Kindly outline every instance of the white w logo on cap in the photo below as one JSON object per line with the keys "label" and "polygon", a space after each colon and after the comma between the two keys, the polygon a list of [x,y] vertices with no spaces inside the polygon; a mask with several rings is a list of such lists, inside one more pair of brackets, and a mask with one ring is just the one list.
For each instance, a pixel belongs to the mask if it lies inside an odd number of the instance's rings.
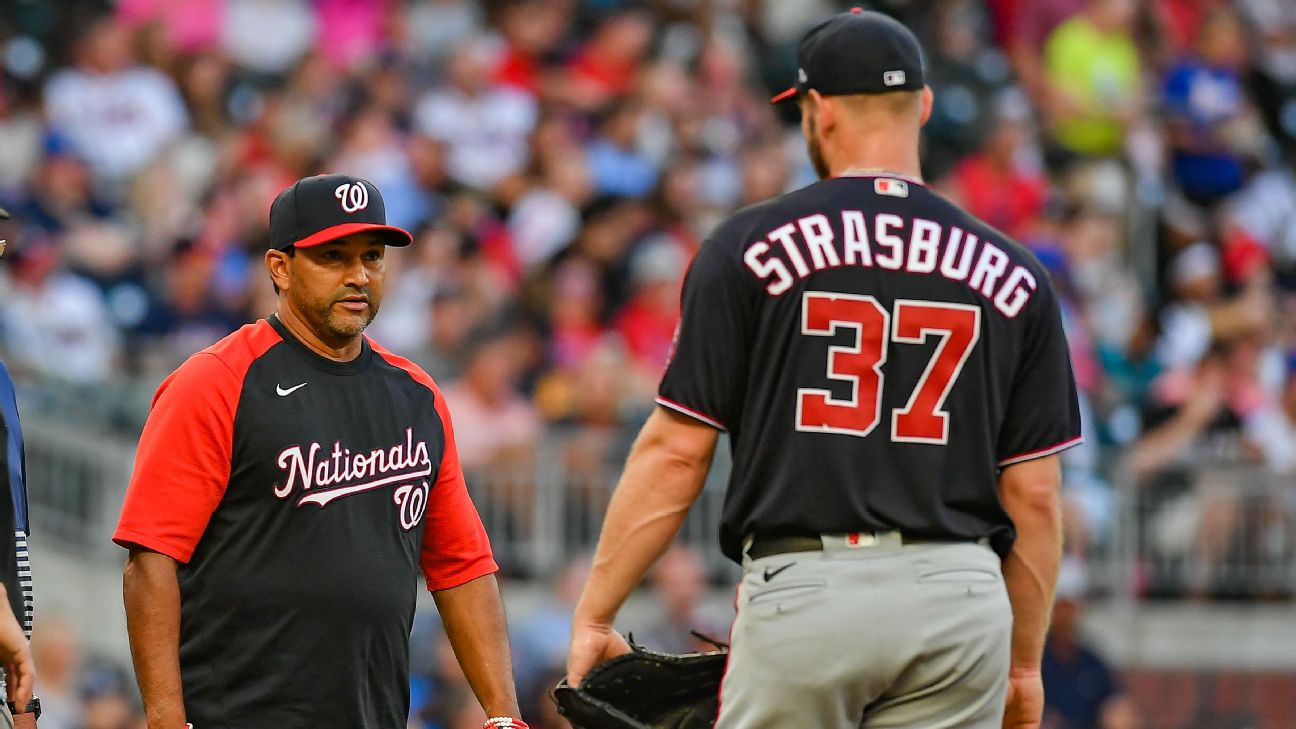
{"label": "white w logo on cap", "polygon": [[342,209],[348,213],[354,213],[367,207],[369,201],[367,187],[359,183],[344,183],[335,189],[335,197],[340,200]]}

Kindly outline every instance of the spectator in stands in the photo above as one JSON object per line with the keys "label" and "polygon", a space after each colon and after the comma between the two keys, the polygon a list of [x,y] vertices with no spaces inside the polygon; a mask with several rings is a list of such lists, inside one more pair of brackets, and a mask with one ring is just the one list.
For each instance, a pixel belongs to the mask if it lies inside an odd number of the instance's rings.
{"label": "spectator in stands", "polygon": [[1041,666],[1045,690],[1045,710],[1041,729],[1135,729],[1139,726],[1132,700],[1124,690],[1115,672],[1081,635],[1081,623],[1085,586],[1084,570],[1074,561],[1065,561],[1057,582],[1054,607]]}
{"label": "spectator in stands", "polygon": [[705,190],[709,186],[704,182],[704,195],[709,202],[732,206],[736,201],[731,193],[736,193],[738,173],[733,167],[742,148],[767,140],[774,131],[770,126],[774,117],[770,105],[752,95],[745,84],[751,59],[740,47],[722,34],[716,34],[700,49],[693,103],[687,109],[703,115],[702,134],[698,141],[707,166],[714,171],[707,178],[719,178],[723,169],[726,187],[721,188],[717,179],[715,190]]}
{"label": "spectator in stands", "polygon": [[1064,255],[1069,289],[1075,296],[1079,311],[1095,341],[1097,352],[1112,351],[1126,352],[1145,310],[1143,287],[1125,262],[1126,249],[1123,240],[1123,218],[1093,205],[1071,205],[1059,215],[1058,243]]}
{"label": "spectator in stands", "polygon": [[223,304],[214,292],[216,257],[213,251],[192,240],[177,240],[168,254],[164,276],[166,288],[162,295],[152,302],[145,316],[134,328],[138,342],[148,342],[164,363],[177,366],[192,354],[218,341],[238,326],[241,318]]}
{"label": "spectator in stands", "polygon": [[156,69],[135,65],[131,49],[131,37],[128,29],[111,17],[104,17],[93,23],[80,41],[77,66],[57,72],[45,88],[45,106],[50,125],[68,137],[102,182],[124,183],[179,136],[188,124],[184,103],[171,79]]}
{"label": "spectator in stands", "polygon": [[1080,13],[1084,8],[1086,0],[997,0],[991,4],[996,13],[997,36],[1006,46],[1016,76],[1038,108],[1046,108],[1050,94],[1043,61],[1046,45],[1054,30],[1060,25]]}
{"label": "spectator in stands", "polygon": [[1251,96],[1258,105],[1271,133],[1283,143],[1289,153],[1296,150],[1296,6],[1282,0],[1237,0],[1236,5],[1249,23],[1249,41],[1253,49],[1255,72],[1251,80],[1252,88]]}
{"label": "spectator in stands", "polygon": [[1195,203],[1209,205],[1240,188],[1244,181],[1244,161],[1260,153],[1265,141],[1263,130],[1245,98],[1243,83],[1246,59],[1246,43],[1240,23],[1231,8],[1221,7],[1210,13],[1200,28],[1195,53],[1179,62],[1168,74],[1164,87],[1175,179],[1184,195]]}
{"label": "spectator in stands", "polygon": [[27,240],[5,257],[9,265],[8,276],[0,279],[0,297],[5,303],[0,309],[0,335],[14,367],[24,370],[42,372],[76,383],[86,384],[104,381],[114,374],[119,350],[120,334],[113,324],[101,293],[92,283],[64,268],[61,252],[50,238],[36,237]]}
{"label": "spectator in stands", "polygon": [[[935,42],[927,59],[929,74],[927,78],[935,93],[931,116],[924,128],[924,173],[930,178],[940,178],[960,159],[984,147],[987,139],[1002,116],[998,111],[1000,95],[1009,83],[1010,67],[1006,58],[998,49],[986,43],[986,16],[980,4],[969,0],[941,3],[934,12]],[[1022,142],[1024,135],[1019,135],[1011,141]]]}
{"label": "spectator in stands", "polygon": [[[1248,424],[1248,433],[1263,453],[1266,463],[1275,474],[1288,478],[1296,475],[1296,351],[1287,351],[1284,358],[1286,380],[1282,387],[1281,396],[1277,402],[1267,402],[1261,406],[1261,410]],[[1289,510],[1289,504],[1275,504],[1275,511],[1281,513]]]}
{"label": "spectator in stands", "polygon": [[1023,239],[1033,232],[1033,227],[1044,210],[1049,184],[1036,159],[1031,159],[1030,121],[1025,99],[1018,93],[1007,93],[999,98],[992,112],[977,116],[991,125],[983,140],[971,148],[980,150],[965,157],[954,167],[950,181],[953,193],[968,211],[1016,239]]}
{"label": "spectator in stands", "polygon": [[434,662],[430,674],[412,676],[411,713],[409,725],[415,729],[480,729],[486,717],[474,696],[464,674],[442,629],[438,628],[435,632],[433,651]]}
{"label": "spectator in stands", "polygon": [[590,356],[594,349],[607,334],[608,330],[599,319],[604,304],[597,267],[582,258],[573,258],[558,265],[548,280],[549,289],[544,296],[547,309],[545,313],[549,345],[546,355],[549,363],[561,372],[575,372]]}
{"label": "spectator in stands", "polygon": [[1264,249],[1281,288],[1289,294],[1296,290],[1296,215],[1292,214],[1291,200],[1296,199],[1296,145],[1293,145],[1281,163],[1253,177],[1246,187],[1228,201],[1225,215],[1230,224]]}
{"label": "spectator in stands", "polygon": [[41,139],[45,134],[41,118],[33,104],[22,99],[16,86],[5,80],[0,80],[0,199],[12,201],[20,194],[33,173],[39,160],[41,151]]}
{"label": "spectator in stands", "polygon": [[312,46],[316,37],[317,22],[308,0],[279,0],[275,2],[264,2],[260,0],[224,0],[224,21],[222,29],[222,48],[239,65],[256,74],[271,77],[288,72]]}
{"label": "spectator in stands", "polygon": [[1239,529],[1255,504],[1254,494],[1263,494],[1270,484],[1262,453],[1247,425],[1262,412],[1265,395],[1259,380],[1262,348],[1255,338],[1241,338],[1213,346],[1194,371],[1168,371],[1156,381],[1153,408],[1146,416],[1146,430],[1131,452],[1131,465],[1154,508],[1148,528],[1156,562],[1153,567],[1173,574],[1154,574],[1154,579],[1183,580],[1182,586],[1195,598],[1215,594],[1250,595],[1258,586],[1235,581],[1246,576],[1222,573],[1221,566],[1234,549],[1247,549],[1238,543]]}
{"label": "spectator in stands", "polygon": [[519,381],[528,358],[526,341],[520,333],[510,331],[494,334],[486,334],[470,346],[466,368],[461,378],[443,389],[446,399],[453,409],[456,441],[463,470],[469,472],[488,467],[502,468],[530,465],[539,432],[540,422],[533,407],[519,394]]}
{"label": "spectator in stands", "polygon": [[576,51],[567,64],[564,78],[559,92],[566,101],[585,111],[596,111],[631,90],[641,62],[652,40],[653,28],[651,20],[644,12],[637,9],[611,11],[599,21],[589,41]]}
{"label": "spectator in stands", "polygon": [[677,544],[672,546],[658,558],[649,575],[649,580],[655,597],[662,611],[659,621],[644,632],[643,644],[653,649],[679,653],[700,650],[713,650],[714,646],[699,638],[694,633],[713,638],[727,633],[726,627],[708,619],[703,611],[701,602],[706,590],[706,573],[700,556],[694,548]]}
{"label": "spectator in stands", "polygon": [[[549,675],[556,672],[565,676],[566,653],[571,631],[571,616],[590,568],[591,558],[590,554],[579,554],[568,562],[553,582],[553,588],[540,607],[519,619],[514,619],[510,632],[510,644],[514,651],[514,664],[519,693],[523,695],[533,695],[556,685],[558,678],[548,681]],[[523,710],[529,717],[536,712]]]}
{"label": "spectator in stands", "polygon": [[370,63],[387,42],[386,26],[395,0],[369,0],[365,3],[352,0],[314,0],[313,7],[318,26],[315,47],[322,50],[333,66],[340,69],[349,69],[358,65]]}
{"label": "spectator in stands", "polygon": [[82,685],[81,695],[83,706],[81,725],[84,729],[132,729],[138,727],[143,716],[134,688],[125,672],[115,665],[96,665],[89,668]]}
{"label": "spectator in stands", "polygon": [[41,729],[81,729],[81,699],[78,678],[81,668],[81,652],[77,635],[73,626],[63,617],[48,617],[43,614],[33,633],[32,646],[33,658],[41,670],[37,681],[42,705],[42,714],[39,723]]}
{"label": "spectator in stands", "polygon": [[[1199,362],[1213,342],[1232,333],[1236,329],[1258,324],[1249,310],[1234,311],[1225,307],[1221,296],[1222,279],[1218,249],[1207,241],[1197,241],[1179,252],[1171,262],[1167,276],[1174,298],[1164,308],[1161,315],[1161,337],[1157,345],[1157,356],[1162,365],[1172,369],[1193,367]],[[1220,311],[1224,316],[1212,318],[1212,310]]]}
{"label": "spectator in stands", "polygon": [[543,398],[554,425],[560,426],[566,435],[562,450],[562,460],[574,501],[597,513],[601,513],[620,464],[629,450],[633,437],[624,424],[635,420],[627,404],[643,401],[655,391],[656,380],[637,377],[620,337],[611,335],[602,337],[584,359],[569,369],[552,373],[537,392],[537,400]]}
{"label": "spectator in stands", "polygon": [[447,153],[447,170],[452,179],[469,187],[489,191],[508,176],[522,171],[529,160],[528,138],[537,121],[537,106],[534,98],[524,91],[492,82],[491,72],[496,60],[496,48],[484,37],[471,37],[460,42],[450,57],[446,83],[421,97],[414,108],[415,130],[443,144]]}
{"label": "spectator in stands", "polygon": [[538,154],[539,173],[531,187],[518,198],[509,215],[507,223],[512,241],[513,253],[523,273],[527,274],[545,263],[574,240],[579,233],[581,221],[580,211],[591,197],[593,186],[584,148],[565,138],[559,138],[556,152]]}
{"label": "spectator in stands", "polygon": [[213,49],[219,44],[222,27],[224,0],[123,0],[117,4],[117,16],[127,27],[138,28],[155,23],[160,25],[166,42],[172,49],[185,53],[195,53]]}
{"label": "spectator in stands", "polygon": [[1141,62],[1132,33],[1135,6],[1133,0],[1087,0],[1083,11],[1057,26],[1049,37],[1044,51],[1044,64],[1047,88],[1045,111],[1055,140],[1068,152],[1085,157],[1109,157],[1120,153],[1125,132],[1139,118]]}
{"label": "spectator in stands", "polygon": [[40,147],[42,152],[39,163],[34,172],[27,197],[14,208],[25,226],[31,226],[48,233],[61,234],[80,222],[110,217],[114,209],[94,191],[89,168],[68,139],[56,133],[46,134]]}
{"label": "spectator in stands", "polygon": [[569,0],[522,0],[508,3],[499,9],[498,25],[505,44],[505,48],[494,71],[494,79],[499,83],[517,88],[533,95],[551,96],[552,92],[542,91],[542,86],[551,85],[554,75],[547,72],[545,62],[561,42],[566,31],[571,9]]}
{"label": "spectator in stands", "polygon": [[659,234],[642,243],[632,259],[630,269],[631,296],[617,317],[616,328],[627,346],[634,365],[644,379],[654,383],[659,380],[670,354],[679,314],[679,293],[687,261],[685,255],[674,241]]}
{"label": "spectator in stands", "polygon": [[656,185],[658,170],[637,149],[638,141],[637,137],[641,110],[636,100],[627,97],[615,100],[604,110],[599,128],[599,135],[589,147],[589,164],[595,191],[601,194],[641,198],[646,196]]}
{"label": "spectator in stands", "polygon": [[535,684],[535,688],[530,695],[530,704],[522,706],[522,711],[530,718],[529,725],[532,729],[570,729],[571,725],[558,711],[556,702],[552,699],[552,690],[566,675],[564,667],[550,671],[542,676]]}

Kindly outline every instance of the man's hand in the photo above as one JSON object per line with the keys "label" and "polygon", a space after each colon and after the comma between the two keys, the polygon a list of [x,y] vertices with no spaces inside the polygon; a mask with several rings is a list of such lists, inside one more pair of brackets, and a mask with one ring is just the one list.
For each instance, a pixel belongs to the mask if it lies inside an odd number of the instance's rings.
{"label": "man's hand", "polygon": [[590,669],[602,662],[617,656],[629,653],[633,650],[628,642],[616,631],[606,627],[574,625],[567,664],[567,673],[568,683],[574,687],[578,687]]}
{"label": "man's hand", "polygon": [[36,675],[29,644],[17,619],[10,608],[4,588],[0,584],[0,646],[0,662],[6,673],[7,695],[10,702],[15,706],[24,707],[31,701]]}
{"label": "man's hand", "polygon": [[1002,725],[1004,729],[1038,729],[1041,724],[1044,706],[1044,691],[1041,674],[1038,670],[1012,669],[1010,673],[1004,719]]}

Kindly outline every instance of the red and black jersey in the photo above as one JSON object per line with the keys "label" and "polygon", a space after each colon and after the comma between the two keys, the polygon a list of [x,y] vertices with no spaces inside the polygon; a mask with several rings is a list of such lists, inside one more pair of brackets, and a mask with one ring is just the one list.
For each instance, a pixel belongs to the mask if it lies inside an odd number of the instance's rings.
{"label": "red and black jersey", "polygon": [[701,248],[686,278],[676,348],[660,387],[658,403],[730,432],[734,466],[722,516],[721,549],[739,560],[742,540],[752,534],[808,534],[898,530],[915,539],[990,539],[1001,555],[1009,549],[1015,533],[997,495],[997,471],[1008,464],[1061,451],[1081,440],[1077,397],[1058,305],[1045,270],[1029,252],[916,181],[889,176],[832,178],[741,211],[720,226]]}
{"label": "red and black jersey", "polygon": [[447,407],[435,383],[420,368],[364,339],[361,355],[348,363],[329,360],[311,351],[274,317],[246,326],[191,358],[161,384],[139,444],[134,472],[113,541],[160,552],[178,560],[181,601],[180,661],[188,720],[201,729],[356,727],[404,729],[409,714],[408,645],[420,570],[432,591],[456,586],[497,570],[482,523],[465,489]]}

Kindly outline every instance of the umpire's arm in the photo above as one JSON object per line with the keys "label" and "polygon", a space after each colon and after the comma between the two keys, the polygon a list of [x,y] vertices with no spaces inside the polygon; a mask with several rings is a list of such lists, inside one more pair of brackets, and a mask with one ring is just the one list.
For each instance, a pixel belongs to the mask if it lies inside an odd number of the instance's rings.
{"label": "umpire's arm", "polygon": [[650,415],[634,445],[607,512],[589,577],[573,616],[573,635],[568,660],[568,681],[576,686],[591,666],[628,648],[612,630],[612,623],[620,607],[653,562],[670,544],[704,485],[718,437],[718,430],[684,415],[659,407]]}
{"label": "umpire's arm", "polygon": [[186,723],[179,660],[180,599],[176,560],[172,557],[142,548],[132,548],[124,571],[123,590],[131,653],[150,729],[181,729]]}

